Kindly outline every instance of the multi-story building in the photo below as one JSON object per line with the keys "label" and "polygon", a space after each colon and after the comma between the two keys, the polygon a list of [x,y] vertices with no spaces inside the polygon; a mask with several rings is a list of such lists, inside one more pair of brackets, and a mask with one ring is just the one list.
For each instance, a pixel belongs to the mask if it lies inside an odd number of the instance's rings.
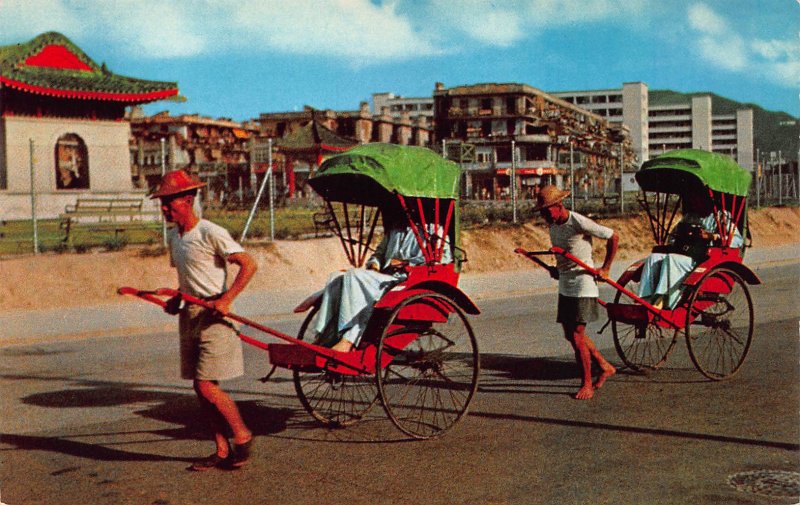
{"label": "multi-story building", "polygon": [[258,147],[263,148],[268,139],[274,139],[275,151],[274,161],[276,170],[282,174],[281,180],[286,179],[286,191],[293,196],[296,189],[303,194],[311,193],[305,187],[305,182],[325,156],[349,146],[372,142],[425,146],[430,142],[432,125],[426,115],[413,115],[406,110],[395,116],[389,112],[389,106],[383,106],[379,113],[373,115],[367,102],[362,102],[358,110],[348,111],[319,110],[306,106],[303,111],[291,112],[261,113],[257,120],[259,127]]}
{"label": "multi-story building", "polygon": [[387,106],[389,114],[394,118],[399,119],[405,112],[412,116],[424,116],[431,122],[434,116],[434,101],[432,96],[424,97],[403,97],[390,92],[383,92],[381,93],[373,93],[372,98],[373,105],[371,110],[375,114],[382,113]]}
{"label": "multi-story building", "polygon": [[716,115],[712,114],[712,101],[709,95],[693,96],[689,102],[679,103],[655,103],[650,105],[648,115],[649,145],[650,153],[654,156],[671,149],[694,148],[712,151],[728,155],[736,159],[738,164],[744,168],[752,170],[754,154],[753,129],[753,109],[740,109],[734,114]]}
{"label": "multi-story building", "polygon": [[240,198],[243,192],[250,190],[250,159],[251,139],[259,132],[255,123],[240,123],[227,118],[214,119],[193,114],[172,116],[166,111],[149,117],[142,115],[140,109],[134,109],[130,117],[131,129],[130,144],[131,173],[134,184],[142,188],[153,188],[160,180],[162,172],[177,169],[183,169],[196,174],[209,185],[203,189],[203,197],[212,202],[225,199],[226,195],[237,194]]}
{"label": "multi-story building", "polygon": [[656,91],[650,92],[646,84],[639,82],[623,83],[622,89],[553,92],[552,94],[607,118],[610,122],[626,126],[629,130],[639,164],[667,150],[682,148],[697,148],[731,155],[743,167],[752,170],[754,153],[753,124],[753,109],[742,109],[733,114],[714,114],[710,95],[696,95],[690,98],[670,93]]}
{"label": "multi-story building", "polygon": [[615,184],[620,175],[621,157],[625,166],[631,166],[634,160],[628,132],[620,125],[612,126],[606,118],[525,84],[480,84],[447,88],[437,82],[434,93],[435,133],[436,140],[445,144],[444,151],[453,158],[453,144],[471,146],[459,152],[468,152],[468,159],[457,160],[467,164],[466,192],[469,197],[486,198],[507,197],[511,188],[510,174],[513,167],[516,178],[514,188],[522,187],[521,195],[533,195],[536,186],[546,181],[596,194],[616,191]]}
{"label": "multi-story building", "polygon": [[414,115],[406,111],[394,116],[385,105],[377,114],[370,112],[368,102],[361,102],[359,110],[349,111],[319,110],[306,106],[303,111],[291,112],[261,113],[257,120],[261,137],[278,139],[308,125],[312,120],[340,136],[354,139],[359,143],[377,142],[424,146],[429,143],[432,129],[428,116],[422,114]]}
{"label": "multi-story building", "polygon": [[51,32],[40,35],[28,42],[0,47],[0,207],[3,219],[26,219],[31,217],[32,191],[36,196],[36,216],[47,218],[56,217],[81,196],[117,198],[145,197],[145,191],[132,185],[128,152],[130,125],[124,118],[127,106],[160,100],[179,94],[176,83],[135,79],[114,74],[104,65],[98,65],[62,34]]}

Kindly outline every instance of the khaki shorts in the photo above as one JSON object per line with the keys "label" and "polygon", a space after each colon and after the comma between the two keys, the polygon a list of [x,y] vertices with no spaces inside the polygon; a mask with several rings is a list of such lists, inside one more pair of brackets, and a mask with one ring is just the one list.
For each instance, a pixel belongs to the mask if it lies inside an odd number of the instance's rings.
{"label": "khaki shorts", "polygon": [[181,311],[179,319],[181,374],[182,379],[223,380],[238,377],[244,375],[244,368],[242,346],[236,330],[231,323],[208,310],[196,305],[188,305]]}
{"label": "khaki shorts", "polygon": [[599,305],[596,297],[572,297],[559,294],[558,300],[557,317],[557,322],[564,324],[585,324],[599,319]]}

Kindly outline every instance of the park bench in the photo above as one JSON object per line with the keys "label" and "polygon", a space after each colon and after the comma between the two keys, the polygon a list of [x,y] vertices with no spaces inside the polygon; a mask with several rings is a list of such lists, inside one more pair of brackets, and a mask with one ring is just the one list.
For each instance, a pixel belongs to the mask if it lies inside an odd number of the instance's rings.
{"label": "park bench", "polygon": [[74,244],[74,236],[79,229],[92,233],[113,233],[115,240],[119,239],[120,234],[134,230],[141,230],[156,229],[160,222],[160,212],[146,209],[142,198],[78,198],[75,204],[67,205],[64,213],[60,214],[60,226],[65,232],[64,240],[70,248]]}

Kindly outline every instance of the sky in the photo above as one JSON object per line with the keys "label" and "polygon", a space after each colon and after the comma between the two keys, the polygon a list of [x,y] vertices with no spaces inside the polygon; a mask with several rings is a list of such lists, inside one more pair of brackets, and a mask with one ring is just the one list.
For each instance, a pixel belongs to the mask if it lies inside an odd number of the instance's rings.
{"label": "sky", "polygon": [[62,32],[98,64],[105,62],[112,72],[137,78],[177,82],[185,103],[164,101],[146,105],[145,112],[196,113],[214,118],[228,117],[238,121],[257,118],[261,113],[301,110],[306,105],[321,109],[354,110],[378,91],[409,97],[431,96],[437,81],[448,87],[480,83],[524,83],[547,92],[620,88],[624,82],[645,82],[650,90],[670,89],[681,92],[711,92],[741,102],[800,117],[800,0],[251,0],[0,0],[0,46],[25,42],[46,31]]}

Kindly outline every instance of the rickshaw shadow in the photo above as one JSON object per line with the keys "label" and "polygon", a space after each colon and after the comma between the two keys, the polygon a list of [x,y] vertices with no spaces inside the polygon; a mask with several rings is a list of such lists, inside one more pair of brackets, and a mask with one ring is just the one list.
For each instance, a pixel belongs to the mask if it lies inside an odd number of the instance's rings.
{"label": "rickshaw shadow", "polygon": [[[183,440],[210,441],[211,436],[199,414],[200,406],[194,394],[154,390],[142,384],[77,381],[86,386],[29,395],[19,400],[25,404],[48,408],[92,408],[129,407],[132,413],[142,418],[170,424],[175,427],[99,432],[68,433],[53,436],[3,435],[2,442],[23,449],[50,451],[103,461],[190,461],[196,458],[171,455],[166,451],[159,454],[120,449],[120,445],[137,446]],[[297,414],[293,409],[266,406],[261,400],[236,401],[243,418],[255,437],[271,436],[286,429],[288,419]],[[87,442],[86,439],[99,439],[103,442]]]}
{"label": "rickshaw shadow", "polygon": [[[546,358],[504,354],[481,354],[481,379],[478,390],[482,393],[510,393],[564,395],[572,395],[575,384],[559,384],[558,381],[573,381],[581,378],[574,359],[560,358]],[[564,387],[569,391],[558,391]]]}
{"label": "rickshaw shadow", "polygon": [[304,412],[299,412],[297,421],[288,423],[285,431],[272,437],[288,440],[337,444],[385,444],[412,443],[416,440],[400,433],[394,425],[386,417],[382,409],[378,407],[379,412],[369,414],[357,423],[346,427],[326,427],[313,420],[303,419]]}
{"label": "rickshaw shadow", "polygon": [[669,366],[665,366],[655,370],[644,370],[638,371],[628,368],[624,364],[614,363],[618,367],[617,373],[613,378],[614,382],[625,383],[642,383],[665,384],[686,384],[705,383],[714,382],[709,379],[700,376],[698,371],[694,367]]}

